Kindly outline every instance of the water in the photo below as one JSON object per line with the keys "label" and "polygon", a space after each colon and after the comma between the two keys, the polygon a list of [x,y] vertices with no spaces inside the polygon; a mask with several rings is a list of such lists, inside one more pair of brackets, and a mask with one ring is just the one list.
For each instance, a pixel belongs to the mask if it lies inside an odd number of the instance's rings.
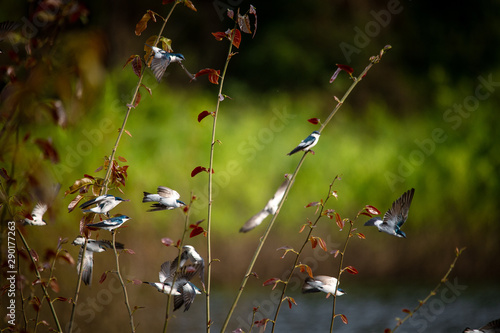
{"label": "water", "polygon": [[[465,283],[452,279],[411,318],[398,329],[399,333],[412,332],[432,332],[451,333],[461,332],[467,327],[477,328],[492,320],[500,318],[500,284],[487,285]],[[348,324],[343,324],[339,317],[335,318],[334,332],[383,332],[387,328],[393,328],[396,323],[395,317],[405,318],[406,313],[402,312],[402,308],[413,309],[418,305],[418,300],[423,300],[436,285],[416,286],[406,285],[380,287],[344,286],[348,294],[337,298],[336,312],[344,314],[348,320]],[[283,302],[275,332],[329,332],[333,298],[326,299],[323,293],[305,295],[298,292],[298,288],[291,288],[290,296],[294,298],[298,305],[293,305],[291,310],[287,302]],[[256,314],[256,320],[274,317],[275,304],[281,291],[264,288],[245,292],[238,304],[237,311],[233,316],[227,331],[230,332],[239,327],[248,332],[253,307],[259,306],[260,313]],[[205,299],[199,295],[189,312],[176,314],[169,326],[169,331],[174,332],[182,331],[195,332],[202,332],[205,319]],[[219,332],[234,296],[234,290],[225,292],[216,289],[212,294],[212,304],[213,332]],[[271,322],[265,331],[270,332]],[[256,327],[253,332],[259,332]]]}

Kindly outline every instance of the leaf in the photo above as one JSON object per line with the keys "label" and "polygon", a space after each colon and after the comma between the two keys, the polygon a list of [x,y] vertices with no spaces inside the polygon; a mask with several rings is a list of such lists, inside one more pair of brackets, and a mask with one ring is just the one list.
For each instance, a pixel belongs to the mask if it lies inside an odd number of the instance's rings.
{"label": "leaf", "polygon": [[204,233],[205,230],[201,227],[200,226],[196,226],[195,229],[194,227],[190,234],[190,238],[192,238],[200,234]]}
{"label": "leaf", "polygon": [[185,6],[192,10],[196,12],[197,10],[193,4],[190,0],[184,0],[183,2]]}
{"label": "leaf", "polygon": [[321,202],[312,202],[308,204],[305,206],[305,208],[318,206],[320,203]]}
{"label": "leaf", "polygon": [[352,266],[348,266],[344,268],[347,272],[354,275],[358,274],[358,270],[356,269]]}
{"label": "leaf", "polygon": [[373,215],[378,215],[382,213],[375,207],[370,205],[366,205],[365,208],[365,210],[369,213]]}
{"label": "leaf", "polygon": [[131,137],[132,137],[131,133],[127,130],[125,128],[124,132]]}
{"label": "leaf", "polygon": [[320,120],[317,118],[311,118],[306,121],[310,122],[310,123],[315,125],[319,124]]}
{"label": "leaf", "polygon": [[169,245],[170,247],[173,243],[173,240],[167,237],[165,237],[161,239],[161,243],[168,247]]}
{"label": "leaf", "polygon": [[203,171],[208,173],[208,169],[206,167],[198,166],[196,167],[195,167],[191,173],[191,177],[193,177],[198,174],[198,173],[203,172]]}
{"label": "leaf", "polygon": [[264,286],[274,285],[273,286],[272,290],[274,290],[279,282],[283,282],[278,278],[272,278],[267,280],[263,283],[263,287]]}
{"label": "leaf", "polygon": [[136,76],[140,77],[141,76],[142,68],[142,62],[139,56],[136,56],[132,61],[132,66],[133,70],[136,75]]}
{"label": "leaf", "polygon": [[390,333],[393,331],[391,329],[387,328],[384,330],[384,333]]}
{"label": "leaf", "polygon": [[118,156],[118,160],[122,162],[127,162],[127,161],[124,157],[120,156]]}
{"label": "leaf", "polygon": [[200,121],[202,120],[209,115],[212,114],[212,113],[206,110],[202,111],[198,116],[198,122],[202,122]]}
{"label": "leaf", "polygon": [[254,32],[252,36],[253,39],[255,35],[257,30],[257,15],[255,7],[252,5],[250,5],[249,11],[249,15],[250,14],[254,15],[255,20],[254,21]]}
{"label": "leaf", "polygon": [[107,270],[106,272],[104,272],[101,276],[99,280],[99,284],[101,284],[106,280],[107,276],[107,272],[108,274]]}
{"label": "leaf", "polygon": [[308,265],[304,264],[298,264],[300,265],[295,266],[300,268],[300,272],[307,272],[308,275],[312,278],[313,278],[313,275],[312,270]]}
{"label": "leaf", "polygon": [[250,20],[247,14],[243,15],[238,14],[238,25],[242,32],[250,34],[252,33],[250,26]]}
{"label": "leaf", "polygon": [[295,298],[289,297],[287,295],[287,299],[289,306],[290,310],[292,307],[292,303],[296,305],[297,305],[297,304],[294,299]]}
{"label": "leaf", "polygon": [[327,251],[326,243],[322,238],[318,237],[317,236],[318,244],[322,250],[324,250],[326,253]]}
{"label": "leaf", "polygon": [[136,254],[135,251],[134,251],[131,249],[124,249],[123,252],[129,254],[134,255]]}
{"label": "leaf", "polygon": [[73,185],[65,192],[65,195],[72,194],[78,191],[83,187],[94,184],[94,180],[86,177],[80,179],[75,181]]}
{"label": "leaf", "polygon": [[6,170],[4,169],[6,168],[1,168],[0,171],[0,176],[3,176],[1,177],[8,181],[11,179]]}
{"label": "leaf", "polygon": [[196,78],[203,75],[208,75],[208,78],[210,82],[214,84],[218,84],[218,82],[220,75],[220,70],[217,70],[209,68],[205,68],[196,73],[194,76]]}
{"label": "leaf", "polygon": [[49,286],[55,293],[59,293],[60,289],[59,285],[56,279],[54,278],[52,278],[49,282]]}
{"label": "leaf", "polygon": [[65,302],[69,300],[65,297],[58,296],[60,297],[57,297],[53,300],[56,301],[60,301]]}
{"label": "leaf", "polygon": [[57,164],[60,160],[59,155],[53,144],[51,139],[42,139],[40,138],[35,140],[35,144],[40,148],[44,156],[44,159],[46,159],[50,160],[53,164]]}
{"label": "leaf", "polygon": [[341,317],[341,319],[344,324],[348,324],[348,320],[346,316],[342,314],[340,315]]}
{"label": "leaf", "polygon": [[75,265],[75,261],[73,257],[67,252],[62,253],[64,254],[59,254],[59,258],[63,259],[64,260],[69,264],[71,265]]}
{"label": "leaf", "polygon": [[135,98],[133,106],[134,108],[137,107],[140,102],[141,98],[141,93],[138,91],[137,90],[136,98]]}
{"label": "leaf", "polygon": [[412,313],[409,309],[405,308],[404,309],[403,307],[402,312],[410,314]]}
{"label": "leaf", "polygon": [[310,237],[311,244],[313,249],[316,248],[317,244],[318,243],[316,238],[314,237]]}
{"label": "leaf", "polygon": [[75,209],[75,208],[78,204],[84,197],[84,196],[79,194],[69,203],[68,208],[68,213],[69,213]]}
{"label": "leaf", "polygon": [[283,250],[285,251],[282,256],[281,259],[283,259],[286,255],[288,252],[292,252],[297,254],[299,253],[292,248],[292,247],[287,246],[283,246],[277,249],[276,250],[276,251]]}
{"label": "leaf", "polygon": [[354,71],[352,67],[346,65],[340,64],[336,64],[337,67],[342,70],[346,71],[347,73],[352,74]]}
{"label": "leaf", "polygon": [[213,32],[212,34],[216,39],[218,41],[222,41],[225,37],[226,39],[227,35],[226,32]]}
{"label": "leaf", "polygon": [[361,239],[366,239],[366,236],[362,233],[357,233],[357,236]]}
{"label": "leaf", "polygon": [[146,86],[142,83],[141,82],[141,87],[145,88],[150,95],[151,96],[152,96],[152,92],[151,88],[150,88]]}
{"label": "leaf", "polygon": [[232,19],[234,18],[234,11],[230,9],[227,9],[227,16]]}
{"label": "leaf", "polygon": [[30,252],[29,250],[30,255],[36,263],[37,262],[39,261],[39,257],[37,253],[34,249],[30,249]]}
{"label": "leaf", "polygon": [[336,211],[335,213],[336,222],[338,226],[341,230],[344,228],[344,222],[341,218],[339,214]]}
{"label": "leaf", "polygon": [[371,214],[364,212],[359,212],[359,215],[363,215],[367,216],[371,218],[373,216]]}
{"label": "leaf", "polygon": [[241,34],[240,30],[236,29],[232,29],[230,40],[231,40],[233,45],[237,48],[239,48],[241,41]]}
{"label": "leaf", "polygon": [[147,28],[147,25],[148,21],[153,17],[150,15],[150,11],[149,11],[145,14],[144,14],[140,21],[136,24],[135,33],[138,36],[140,36],[145,29]]}

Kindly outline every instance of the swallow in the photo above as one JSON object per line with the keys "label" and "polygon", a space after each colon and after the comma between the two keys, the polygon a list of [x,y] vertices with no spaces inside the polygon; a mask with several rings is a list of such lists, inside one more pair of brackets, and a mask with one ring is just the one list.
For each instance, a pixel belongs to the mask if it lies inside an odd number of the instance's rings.
{"label": "swallow", "polygon": [[170,53],[160,48],[146,44],[145,45],[149,47],[153,50],[154,54],[153,58],[151,62],[151,69],[154,75],[158,82],[160,82],[166,70],[170,63],[174,63],[177,62],[181,64],[185,59],[183,55],[179,53]]}
{"label": "swallow", "polygon": [[117,228],[130,219],[129,217],[125,215],[120,215],[122,216],[113,217],[109,219],[105,220],[95,223],[86,225],[87,227],[96,228],[107,230],[112,232]]}
{"label": "swallow", "polygon": [[278,208],[279,204],[283,198],[286,189],[289,183],[288,177],[280,186],[272,198],[268,201],[266,205],[263,209],[253,216],[240,228],[239,232],[247,232],[253,229],[262,223],[263,220],[269,215],[274,215]]}
{"label": "swallow", "polygon": [[306,278],[304,283],[302,287],[302,293],[306,293],[325,292],[327,295],[327,299],[331,294],[335,294],[336,296],[340,296],[345,294],[344,290],[337,288],[337,279],[333,277],[322,275],[318,275],[313,278],[309,277]]}
{"label": "swallow", "polygon": [[500,319],[498,319],[488,323],[484,326],[480,328],[476,329],[472,329],[467,327],[463,332],[464,333],[500,333]]}
{"label": "swallow", "polygon": [[147,192],[143,192],[144,196],[142,202],[155,202],[148,211],[170,210],[181,207],[187,205],[179,199],[180,197],[179,193],[172,189],[160,185],[157,189],[158,194],[154,194]]}
{"label": "swallow", "polygon": [[313,131],[309,136],[300,142],[298,146],[293,149],[292,151],[287,154],[289,156],[299,151],[308,151],[314,146],[318,143],[320,135],[319,131]]}
{"label": "swallow", "polygon": [[380,232],[384,232],[398,237],[406,238],[406,234],[402,231],[400,229],[406,221],[408,217],[409,209],[413,198],[414,192],[414,187],[406,192],[399,198],[393,202],[392,206],[384,215],[383,220],[379,217],[375,217],[367,221],[364,225],[367,226],[376,226]]}
{"label": "swallow", "polygon": [[[126,199],[119,198],[112,195],[101,195],[80,205],[79,208],[83,209],[83,213],[92,212],[98,214],[104,214],[109,218],[109,211],[115,207],[122,202],[130,200]],[[90,209],[84,209],[90,206],[95,204],[96,206]]]}
{"label": "swallow", "polygon": [[36,204],[36,205],[32,211],[31,216],[24,219],[24,225],[45,226],[46,224],[45,220],[43,220],[43,216],[46,212],[48,208],[46,204],[40,202]]}
{"label": "swallow", "polygon": [[[78,275],[80,272],[80,267],[83,259],[83,267],[82,280],[85,284],[90,286],[91,284],[93,268],[93,263],[94,261],[93,256],[95,252],[103,252],[107,249],[112,249],[113,247],[112,242],[107,240],[100,240],[88,239],[85,254],[85,255],[82,259],[83,253],[83,247],[85,243],[85,237],[79,235],[72,243],[72,245],[77,245],[81,246],[78,257],[77,269]],[[120,243],[115,243],[116,250],[124,250],[124,245]]]}

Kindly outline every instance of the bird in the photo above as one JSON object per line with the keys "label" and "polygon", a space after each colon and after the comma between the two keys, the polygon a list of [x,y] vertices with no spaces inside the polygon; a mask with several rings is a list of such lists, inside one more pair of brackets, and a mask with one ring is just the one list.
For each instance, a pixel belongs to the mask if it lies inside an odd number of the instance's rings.
{"label": "bird", "polygon": [[180,293],[180,295],[174,295],[174,311],[175,311],[184,305],[184,312],[188,311],[191,305],[194,301],[196,294],[201,294],[201,290],[192,283],[188,281],[185,283],[180,282],[181,286],[177,289]]}
{"label": "bird", "polygon": [[375,217],[367,221],[364,225],[367,226],[376,226],[380,232],[384,232],[394,236],[399,237],[406,238],[406,234],[402,231],[400,229],[406,221],[408,217],[409,209],[413,198],[414,192],[414,187],[406,192],[399,198],[393,202],[392,206],[384,215],[383,220],[379,217]]}
{"label": "bird", "polygon": [[269,215],[274,215],[278,208],[279,204],[283,198],[286,189],[290,181],[288,177],[280,186],[272,198],[268,201],[266,205],[263,209],[253,216],[241,227],[239,231],[244,233],[249,231],[260,225],[265,218]]}
{"label": "bird", "polygon": [[467,327],[463,332],[464,333],[500,333],[500,319],[498,319],[488,323],[484,326],[480,328],[476,329],[472,329]]}
{"label": "bird", "polygon": [[183,201],[179,200],[180,196],[179,193],[174,190],[167,187],[162,186],[158,186],[157,191],[158,194],[154,194],[147,192],[143,192],[144,196],[142,202],[158,202],[151,206],[151,209],[147,211],[170,210],[181,207],[187,205]]}
{"label": "bird", "polygon": [[[99,196],[80,205],[79,208],[83,209],[83,213],[92,212],[98,214],[104,214],[109,218],[109,211],[115,207],[122,202],[130,200],[124,199],[107,194],[108,195],[103,195]],[[88,209],[84,209],[93,205],[96,204],[96,206],[92,208]]]}
{"label": "bird", "polygon": [[345,295],[345,291],[337,287],[337,279],[334,277],[322,275],[318,275],[313,278],[309,277],[306,278],[302,287],[302,293],[308,293],[323,292],[327,293],[327,299],[331,294],[335,294],[337,296]]}
{"label": "bird", "polygon": [[299,151],[308,151],[314,146],[317,144],[320,136],[320,132],[318,131],[313,131],[309,136],[300,142],[298,146],[293,149],[292,151],[287,154],[289,156]]}
{"label": "bird", "polygon": [[[194,247],[190,245],[184,245],[182,249],[183,250],[180,256],[180,261],[179,266],[180,268],[184,267],[188,259],[199,270],[194,273],[199,273],[200,279],[204,286],[204,271],[205,265],[204,260],[198,253]],[[175,270],[177,269],[178,261],[179,257],[176,257],[172,264],[173,268],[171,269]]]}
{"label": "bird", "polygon": [[43,216],[46,212],[48,208],[46,204],[44,203],[38,202],[35,206],[30,216],[25,218],[23,223],[24,225],[45,226],[46,222],[43,220]]}
{"label": "bird", "polygon": [[160,48],[146,44],[145,45],[149,47],[153,50],[154,54],[153,58],[151,62],[151,69],[158,82],[160,82],[166,70],[170,63],[176,62],[180,63],[185,59],[183,55],[179,53],[170,53]]}
{"label": "bird", "polygon": [[[77,269],[78,275],[80,272],[80,267],[83,259],[83,267],[82,279],[85,284],[90,286],[91,285],[93,266],[93,254],[96,252],[103,252],[107,249],[112,249],[113,247],[112,242],[108,240],[100,240],[88,239],[86,248],[85,255],[82,260],[83,250],[83,246],[85,243],[85,237],[79,236],[71,243],[74,245],[80,245],[81,247],[78,257]],[[114,247],[118,250],[124,250],[124,245],[116,242]]]}
{"label": "bird", "polygon": [[114,230],[130,219],[128,216],[124,215],[120,215],[115,217],[95,223],[85,225],[88,227],[95,228],[97,228],[102,229],[114,232]]}

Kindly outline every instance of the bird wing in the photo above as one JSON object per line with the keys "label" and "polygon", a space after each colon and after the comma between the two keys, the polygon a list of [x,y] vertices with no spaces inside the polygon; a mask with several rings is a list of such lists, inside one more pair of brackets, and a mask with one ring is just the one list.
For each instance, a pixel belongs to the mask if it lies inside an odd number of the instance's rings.
{"label": "bird wing", "polygon": [[278,206],[282,199],[285,193],[285,191],[290,181],[288,178],[286,178],[275,193],[273,197],[268,202],[265,208],[269,213],[274,215],[276,213]]}
{"label": "bird wing", "polygon": [[176,191],[167,187],[161,186],[160,185],[157,189],[158,194],[163,197],[168,198],[179,199],[180,197],[179,193]]}
{"label": "bird wing", "polygon": [[159,273],[159,281],[163,283],[170,282],[172,282],[176,267],[175,269],[172,269],[170,261],[166,261],[161,265],[161,269]]}
{"label": "bird wing", "polygon": [[491,331],[492,332],[499,332],[500,330],[500,319],[499,319],[492,321],[487,324],[479,329],[483,330],[487,330],[486,329]]}
{"label": "bird wing", "polygon": [[156,78],[158,82],[160,82],[170,62],[170,57],[166,56],[166,57],[163,56],[159,58],[155,57],[154,57],[151,62],[151,69]]}
{"label": "bird wing", "polygon": [[88,207],[94,204],[97,204],[101,202],[106,199],[107,196],[105,195],[101,195],[82,204],[78,207],[83,209]]}
{"label": "bird wing", "polygon": [[185,306],[184,312],[189,310],[190,306],[194,301],[195,295],[196,295],[196,291],[194,287],[188,282],[187,283],[183,285],[181,294],[182,294],[183,299]]}
{"label": "bird wing", "polygon": [[269,212],[264,208],[256,214],[254,215],[241,227],[239,231],[244,233],[249,231],[253,229],[262,223],[262,222],[269,214]]}
{"label": "bird wing", "polygon": [[408,217],[409,209],[413,198],[414,192],[413,188],[406,192],[399,198],[393,202],[392,207],[384,214],[383,223],[395,228],[396,226],[400,227],[404,224]]}
{"label": "bird wing", "polygon": [[[85,255],[83,259],[83,264],[82,268],[83,270],[82,277],[82,281],[87,285],[91,285],[92,274],[93,264],[93,252],[91,251],[87,248],[86,252],[85,250]],[[81,247],[78,258],[77,269],[78,275],[80,272],[80,267],[82,262],[83,248],[84,247]]]}
{"label": "bird wing", "polygon": [[32,212],[33,221],[34,220],[39,220],[41,221],[43,216],[47,210],[48,208],[48,206],[44,203],[38,202],[40,203],[37,203]]}

